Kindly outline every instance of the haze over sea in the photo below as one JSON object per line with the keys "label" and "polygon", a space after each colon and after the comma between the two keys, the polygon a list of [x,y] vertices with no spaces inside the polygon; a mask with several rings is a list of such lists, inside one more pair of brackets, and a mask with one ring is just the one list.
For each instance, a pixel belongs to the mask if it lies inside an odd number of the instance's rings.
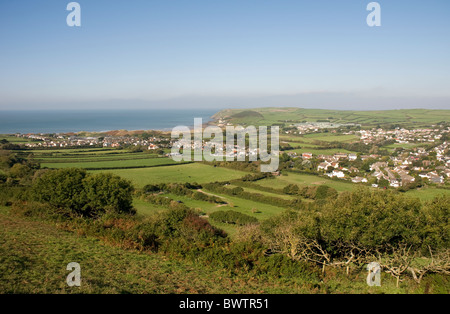
{"label": "haze over sea", "polygon": [[0,111],[0,134],[29,133],[63,133],[87,131],[91,132],[95,132],[115,130],[170,130],[174,127],[181,125],[190,126],[194,125],[194,118],[202,118],[204,123],[211,121],[211,116],[215,114],[218,110],[193,109],[177,110],[153,109],[155,110],[71,110],[27,111]]}

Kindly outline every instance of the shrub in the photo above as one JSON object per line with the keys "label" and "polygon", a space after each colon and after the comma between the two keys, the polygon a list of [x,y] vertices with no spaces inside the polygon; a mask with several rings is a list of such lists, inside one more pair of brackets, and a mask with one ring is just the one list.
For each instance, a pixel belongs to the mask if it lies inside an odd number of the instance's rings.
{"label": "shrub", "polygon": [[83,181],[87,175],[85,170],[73,168],[45,172],[41,177],[37,178],[33,184],[32,191],[32,196],[35,200],[43,203],[47,203],[56,208],[66,208],[79,213],[86,203]]}
{"label": "shrub", "polygon": [[74,168],[48,171],[35,179],[31,192],[32,199],[39,202],[48,204],[56,208],[63,209],[67,209],[75,213],[91,217],[100,215],[107,212],[126,213],[134,213],[132,206],[132,196],[133,188],[130,182],[122,179],[116,175],[102,173],[95,175],[88,175],[85,170]]}
{"label": "shrub", "polygon": [[86,203],[81,210],[89,215],[98,215],[110,211],[118,213],[135,213],[132,204],[133,199],[132,198],[133,187],[130,182],[112,174],[104,173],[100,173],[96,175],[86,177],[83,182],[85,198]]}
{"label": "shrub", "polygon": [[228,211],[216,211],[209,215],[210,218],[216,221],[229,224],[236,224],[241,226],[249,224],[254,224],[258,223],[258,219],[254,217],[238,212],[236,211],[230,210]]}

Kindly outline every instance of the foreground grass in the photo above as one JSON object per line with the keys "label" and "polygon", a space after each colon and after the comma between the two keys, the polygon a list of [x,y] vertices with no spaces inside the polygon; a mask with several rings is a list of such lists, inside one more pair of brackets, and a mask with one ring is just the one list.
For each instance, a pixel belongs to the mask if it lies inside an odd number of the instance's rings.
{"label": "foreground grass", "polygon": [[[203,266],[183,260],[170,259],[166,255],[133,251],[107,245],[95,238],[82,236],[59,229],[57,225],[29,218],[18,217],[11,214],[8,208],[0,207],[0,294],[10,293],[17,294],[27,293],[38,294],[56,293],[60,294],[83,293],[120,294],[124,293],[143,294],[246,294],[251,293],[260,294],[338,293],[449,293],[449,284],[448,277],[430,275],[419,285],[409,280],[402,282],[399,288],[395,287],[395,280],[387,274],[382,273],[382,287],[368,287],[365,283],[365,272],[354,270],[348,276],[328,268],[320,281],[309,282],[295,275],[284,277],[269,277],[263,276],[253,277],[243,272],[228,271],[212,266]],[[78,262],[81,266],[81,287],[69,287],[66,283],[66,278],[70,272],[65,269],[69,262]]]}
{"label": "foreground grass", "polygon": [[[191,294],[202,293],[217,293],[221,294],[232,293],[297,293],[306,292],[310,288],[307,282],[304,287],[297,283],[273,283],[266,280],[233,276],[220,269],[213,269],[183,261],[171,260],[160,254],[139,253],[105,245],[97,239],[81,236],[58,229],[55,225],[9,215],[6,208],[0,208],[0,293],[103,293],[138,293],[164,294],[173,293],[187,293]],[[66,278],[70,272],[65,269],[69,262],[78,262],[81,266],[82,287],[69,287],[66,283]]]}

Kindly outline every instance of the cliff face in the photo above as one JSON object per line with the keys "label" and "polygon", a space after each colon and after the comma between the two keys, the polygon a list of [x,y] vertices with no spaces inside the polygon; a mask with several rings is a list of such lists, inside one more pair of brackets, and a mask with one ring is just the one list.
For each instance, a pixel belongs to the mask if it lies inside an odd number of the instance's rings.
{"label": "cliff face", "polygon": [[224,109],[226,110],[222,110],[212,116],[211,118],[215,120],[226,118],[228,118],[232,116],[234,112],[233,111],[235,110],[231,109]]}

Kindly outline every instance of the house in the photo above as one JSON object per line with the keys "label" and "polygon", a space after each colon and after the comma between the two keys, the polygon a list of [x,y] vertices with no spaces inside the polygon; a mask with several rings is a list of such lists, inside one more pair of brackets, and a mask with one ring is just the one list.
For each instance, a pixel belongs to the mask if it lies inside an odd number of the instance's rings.
{"label": "house", "polygon": [[340,159],[347,159],[348,157],[348,155],[344,153],[335,153],[334,156],[335,158]]}
{"label": "house", "polygon": [[336,169],[339,168],[339,163],[337,162],[333,162],[329,165],[332,167]]}
{"label": "house", "polygon": [[411,183],[415,181],[415,178],[407,174],[403,173],[400,174],[402,184],[403,186],[407,184]]}
{"label": "house", "polygon": [[380,171],[375,171],[372,175],[372,176],[378,178],[376,179],[385,178],[385,175]]}
{"label": "house", "polygon": [[331,177],[344,178],[345,176],[345,175],[342,171],[334,170],[331,173],[327,174],[330,178]]}
{"label": "house", "polygon": [[302,154],[302,158],[305,159],[311,159],[313,155],[312,153],[306,152]]}
{"label": "house", "polygon": [[352,161],[356,160],[357,159],[357,155],[355,154],[349,154],[348,157],[349,160]]}
{"label": "house", "polygon": [[357,177],[352,178],[352,182],[355,183],[366,183],[369,181],[366,178],[357,176]]}
{"label": "house", "polygon": [[429,179],[430,181],[431,182],[435,184],[440,184],[444,183],[444,178],[440,176],[436,175],[431,175]]}
{"label": "house", "polygon": [[323,162],[319,164],[317,168],[318,172],[320,170],[326,171],[329,166],[331,166],[331,164],[327,162]]}
{"label": "house", "polygon": [[391,179],[390,182],[390,186],[393,187],[398,188],[400,186],[400,182],[396,179]]}
{"label": "house", "polygon": [[370,166],[370,171],[375,170],[379,171],[379,168],[384,168],[388,167],[388,164],[385,162],[377,162],[375,163]]}

